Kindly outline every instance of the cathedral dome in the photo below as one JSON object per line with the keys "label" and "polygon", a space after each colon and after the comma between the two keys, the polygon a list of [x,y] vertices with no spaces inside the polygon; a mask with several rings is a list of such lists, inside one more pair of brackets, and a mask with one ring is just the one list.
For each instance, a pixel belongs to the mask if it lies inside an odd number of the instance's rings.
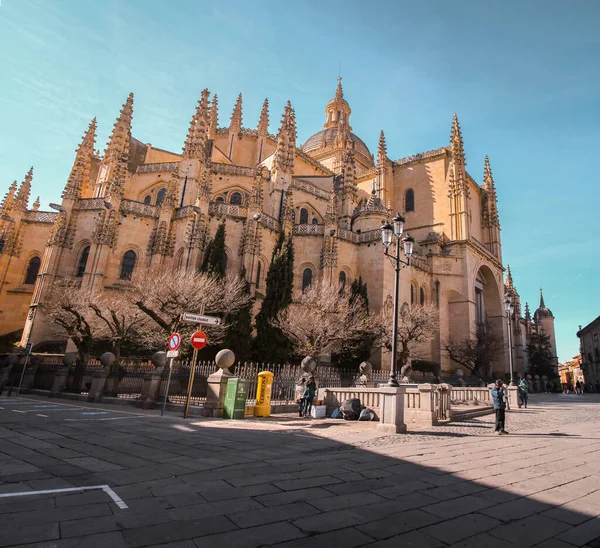
{"label": "cathedral dome", "polygon": [[[313,135],[303,144],[301,148],[304,152],[308,153],[319,150],[322,146],[330,145],[334,143],[336,139],[338,131],[338,126],[333,126],[328,128],[324,129]],[[355,153],[362,154],[368,158],[373,157],[365,143],[357,136],[353,133],[349,131],[349,138],[354,142]]]}

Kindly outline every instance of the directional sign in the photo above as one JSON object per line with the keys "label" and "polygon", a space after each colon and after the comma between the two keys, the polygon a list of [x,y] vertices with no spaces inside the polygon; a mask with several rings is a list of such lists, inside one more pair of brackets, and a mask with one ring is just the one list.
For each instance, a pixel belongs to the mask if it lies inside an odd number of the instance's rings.
{"label": "directional sign", "polygon": [[171,352],[178,349],[181,342],[181,337],[179,333],[173,333],[170,337],[168,343],[168,348]]}
{"label": "directional sign", "polygon": [[179,351],[177,350],[170,350],[168,351],[167,352],[167,358],[175,358],[179,356]]}
{"label": "directional sign", "polygon": [[217,326],[222,324],[222,319],[217,317],[209,316],[199,314],[187,313],[182,314],[182,321],[190,323],[194,323],[202,325],[210,325]]}
{"label": "directional sign", "polygon": [[197,331],[192,335],[191,340],[191,344],[193,348],[199,350],[205,347],[207,343],[207,337],[205,333],[201,331]]}

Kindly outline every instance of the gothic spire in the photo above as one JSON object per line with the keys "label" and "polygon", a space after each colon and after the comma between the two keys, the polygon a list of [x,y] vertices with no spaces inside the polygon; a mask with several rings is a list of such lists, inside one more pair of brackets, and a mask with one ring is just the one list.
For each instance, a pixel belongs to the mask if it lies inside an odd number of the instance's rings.
{"label": "gothic spire", "polygon": [[466,163],[462,136],[458,120],[457,114],[454,112],[451,134],[451,145],[452,155],[455,162],[460,165],[464,167]]}
{"label": "gothic spire", "polygon": [[387,147],[385,137],[383,130],[381,130],[380,135],[378,148],[377,161],[377,165],[383,165],[387,156]]}
{"label": "gothic spire", "polygon": [[277,137],[277,147],[275,153],[275,166],[283,171],[287,171],[293,168],[295,148],[296,138],[296,131],[295,114],[289,100],[284,109],[280,128]]}
{"label": "gothic spire", "polygon": [[192,118],[183,150],[183,158],[189,158],[204,159],[205,155],[208,124],[209,107],[208,102],[209,93],[208,89],[204,89],[201,94],[201,99],[198,101],[195,113]]}
{"label": "gothic spire", "polygon": [[510,267],[511,266],[507,265],[507,276],[505,285],[510,289],[514,289],[514,285],[512,276],[511,272]]}
{"label": "gothic spire", "polygon": [[120,112],[120,114],[115,123],[103,159],[108,160],[112,159],[116,160],[125,154],[128,158],[129,152],[129,142],[131,135],[131,126],[133,110],[133,102],[134,94],[130,93]]}
{"label": "gothic spire", "polygon": [[543,297],[542,289],[540,286],[540,308],[545,308],[544,298]]}
{"label": "gothic spire", "polygon": [[269,119],[269,115],[268,108],[269,106],[268,99],[265,99],[262,108],[258,124],[258,133],[261,135],[266,135],[268,131]]}
{"label": "gothic spire", "polygon": [[209,120],[208,137],[211,139],[215,139],[216,137],[218,126],[218,98],[216,93],[215,93],[212,100],[210,110]]}
{"label": "gothic spire", "polygon": [[240,93],[237,99],[232,113],[229,131],[233,133],[240,133],[242,126],[242,94]]}
{"label": "gothic spire", "polygon": [[529,306],[527,301],[525,304],[525,319],[527,322],[531,322],[531,316]]}
{"label": "gothic spire", "polygon": [[81,192],[85,183],[89,183],[89,179],[91,167],[91,162],[94,152],[96,133],[96,119],[94,116],[79,146],[76,151],[76,157],[68,180],[62,195],[63,198],[81,198]]}
{"label": "gothic spire", "polygon": [[486,212],[484,212],[488,226],[499,226],[498,210],[497,205],[497,199],[495,187],[488,156],[486,155],[485,159],[483,180],[484,182],[484,188],[487,192],[488,208]]}
{"label": "gothic spire", "polygon": [[15,199],[14,206],[15,209],[24,211],[27,209],[29,201],[31,189],[31,182],[33,175],[33,167],[31,167],[20,186]]}
{"label": "gothic spire", "polygon": [[32,208],[34,211],[38,211],[40,207],[40,197],[38,196],[34,202]]}
{"label": "gothic spire", "polygon": [[17,182],[18,181],[14,180],[10,187],[8,191],[5,195],[1,204],[0,209],[2,213],[6,213],[11,210],[14,204],[15,196],[17,189]]}

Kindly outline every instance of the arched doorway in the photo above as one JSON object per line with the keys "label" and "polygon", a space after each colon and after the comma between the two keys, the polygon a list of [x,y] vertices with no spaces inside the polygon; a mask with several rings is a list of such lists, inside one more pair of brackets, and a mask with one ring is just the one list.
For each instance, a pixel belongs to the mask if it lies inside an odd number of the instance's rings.
{"label": "arched doorway", "polygon": [[489,358],[489,365],[484,373],[488,375],[494,372],[501,377],[505,371],[505,343],[504,316],[503,299],[496,279],[491,269],[483,264],[477,271],[474,282],[474,316],[476,331],[481,337],[482,344],[490,345]]}

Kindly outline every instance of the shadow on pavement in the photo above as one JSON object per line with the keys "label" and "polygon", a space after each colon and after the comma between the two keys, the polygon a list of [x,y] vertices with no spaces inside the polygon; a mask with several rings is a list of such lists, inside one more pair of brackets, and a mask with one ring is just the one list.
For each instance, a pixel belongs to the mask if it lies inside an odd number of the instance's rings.
{"label": "shadow on pavement", "polygon": [[0,493],[109,484],[129,507],[121,511],[102,491],[0,499],[0,547],[15,546],[132,548],[163,545],[229,548],[344,546],[494,547],[539,546],[553,538],[556,546],[590,545],[600,537],[600,483],[599,440],[566,433],[472,436],[439,432],[440,440],[411,441],[401,435],[368,440],[371,446],[357,446],[316,434],[309,429],[265,431],[258,422],[223,426],[217,420],[184,420],[171,416],[100,422],[65,422],[57,413],[47,418],[0,410]]}

